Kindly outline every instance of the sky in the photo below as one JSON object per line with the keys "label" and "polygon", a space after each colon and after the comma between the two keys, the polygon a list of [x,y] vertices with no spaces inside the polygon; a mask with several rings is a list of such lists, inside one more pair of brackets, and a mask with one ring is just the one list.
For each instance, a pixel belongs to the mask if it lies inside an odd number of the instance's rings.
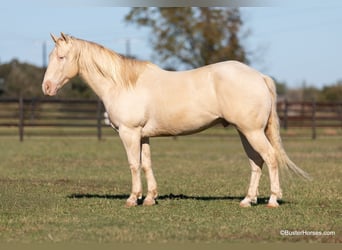
{"label": "sky", "polygon": [[[290,87],[302,87],[305,81],[306,86],[315,86],[319,88],[333,84],[342,79],[342,1],[337,0],[317,1],[298,1],[294,3],[285,5],[271,3],[261,4],[255,4],[256,1],[251,0],[242,5],[239,5],[244,22],[244,30],[250,32],[243,42],[248,51],[252,51],[251,66],[264,73],[270,75],[279,81],[285,82]],[[130,9],[131,4],[109,4],[104,0],[97,4],[90,1],[70,1],[59,0],[50,4],[42,3],[38,0],[32,1],[11,0],[2,2],[0,9],[0,63],[6,63],[15,58],[22,62],[27,62],[39,66],[43,66],[43,43],[46,43],[48,53],[52,50],[53,46],[49,33],[58,35],[61,31],[79,38],[99,43],[119,53],[125,54],[127,50],[126,45],[129,40],[131,54],[141,59],[153,61],[152,50],[149,40],[151,34],[148,29],[125,23],[123,19]],[[135,1],[122,1],[128,3]]]}

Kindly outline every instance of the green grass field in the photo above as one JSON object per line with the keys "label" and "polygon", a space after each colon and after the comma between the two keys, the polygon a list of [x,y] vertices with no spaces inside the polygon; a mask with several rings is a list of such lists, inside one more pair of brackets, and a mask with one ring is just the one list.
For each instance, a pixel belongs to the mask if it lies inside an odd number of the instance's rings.
{"label": "green grass field", "polygon": [[[131,179],[124,150],[118,137],[113,136],[99,142],[94,138],[56,138],[38,137],[26,138],[21,144],[16,137],[0,137],[0,242],[69,242],[104,243],[192,242],[342,242],[342,199],[341,195],[342,179],[342,143],[340,137],[321,138],[315,141],[308,138],[299,138],[293,137],[283,140],[289,156],[301,167],[310,173],[314,179],[310,183],[285,175],[281,178],[284,197],[279,209],[268,209],[265,204],[270,193],[267,169],[264,168],[259,190],[260,194],[259,204],[250,208],[239,208],[239,202],[245,194],[248,186],[250,173],[247,159],[238,137],[180,137],[176,140],[169,138],[155,138],[151,140],[153,163],[159,189],[158,205],[151,207],[140,206],[128,209],[123,206],[130,191]],[[325,231],[333,232],[334,235],[307,235]],[[295,231],[306,235],[281,235],[293,233]]]}

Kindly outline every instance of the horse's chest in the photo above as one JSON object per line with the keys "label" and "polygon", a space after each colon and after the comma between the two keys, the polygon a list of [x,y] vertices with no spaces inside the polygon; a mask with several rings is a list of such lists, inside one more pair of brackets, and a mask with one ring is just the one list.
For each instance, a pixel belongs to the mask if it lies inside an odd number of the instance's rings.
{"label": "horse's chest", "polygon": [[141,106],[137,105],[130,105],[130,104],[126,102],[127,103],[112,103],[108,105],[105,105],[108,113],[108,117],[110,121],[112,127],[117,131],[119,131],[121,126],[132,127],[137,127],[142,125],[144,121],[144,111]]}

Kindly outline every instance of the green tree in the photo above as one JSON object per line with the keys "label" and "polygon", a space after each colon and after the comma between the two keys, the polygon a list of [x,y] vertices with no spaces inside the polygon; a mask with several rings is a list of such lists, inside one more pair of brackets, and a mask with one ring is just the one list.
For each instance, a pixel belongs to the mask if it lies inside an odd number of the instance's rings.
{"label": "green tree", "polygon": [[241,34],[241,30],[243,22],[238,8],[202,8],[198,7],[172,8],[152,8],[142,7],[140,8],[132,8],[125,18],[126,22],[135,24],[143,27],[147,27],[151,29],[151,36],[150,41],[155,53],[155,58],[162,62],[163,66],[175,68],[175,65],[182,65],[193,68],[221,61],[230,60],[237,60],[248,64],[247,52],[240,42]]}
{"label": "green tree", "polygon": [[288,90],[286,82],[280,81],[276,79],[276,78],[272,76],[272,78],[274,81],[276,85],[277,96],[278,95],[280,97],[285,97],[287,93],[287,89]]}
{"label": "green tree", "polygon": [[[15,59],[10,62],[5,64],[0,65],[0,97],[17,97],[22,96],[26,98],[39,97],[43,97],[42,88],[41,86],[45,70],[45,69],[26,63],[22,63]],[[58,97],[63,98],[76,98],[93,99],[97,97],[91,89],[90,89],[88,85],[84,83],[80,77],[75,77],[58,93]]]}
{"label": "green tree", "polygon": [[41,90],[41,84],[43,77],[43,69],[34,66],[30,64],[25,63],[21,63],[15,59],[10,62],[6,64],[0,65],[0,76],[3,80],[3,90],[2,95],[9,97],[16,97],[20,96],[27,97],[33,97],[41,95],[42,91]]}
{"label": "green tree", "polygon": [[336,85],[327,86],[323,87],[323,88],[320,95],[320,100],[323,101],[329,101],[342,102],[342,81],[340,81],[335,84]]}
{"label": "green tree", "polygon": [[308,86],[310,87],[303,87],[302,94],[302,101],[317,101],[320,94],[320,90],[317,88],[313,86]]}

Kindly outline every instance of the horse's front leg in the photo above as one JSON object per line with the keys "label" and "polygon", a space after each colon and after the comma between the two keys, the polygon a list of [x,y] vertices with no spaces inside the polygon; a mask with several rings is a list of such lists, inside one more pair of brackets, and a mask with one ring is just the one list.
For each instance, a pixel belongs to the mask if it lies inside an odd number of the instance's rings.
{"label": "horse's front leg", "polygon": [[150,151],[149,138],[143,138],[141,142],[141,163],[143,171],[144,171],[147,182],[147,184],[148,192],[143,204],[144,205],[148,206],[153,205],[155,204],[155,200],[157,197],[157,184],[152,170],[151,155]]}
{"label": "horse's front leg", "polygon": [[141,134],[139,128],[128,128],[120,125],[119,134],[125,148],[127,155],[132,177],[132,190],[130,196],[126,202],[126,207],[130,207],[138,205],[138,199],[142,199],[142,186],[140,174],[140,165],[141,143]]}

